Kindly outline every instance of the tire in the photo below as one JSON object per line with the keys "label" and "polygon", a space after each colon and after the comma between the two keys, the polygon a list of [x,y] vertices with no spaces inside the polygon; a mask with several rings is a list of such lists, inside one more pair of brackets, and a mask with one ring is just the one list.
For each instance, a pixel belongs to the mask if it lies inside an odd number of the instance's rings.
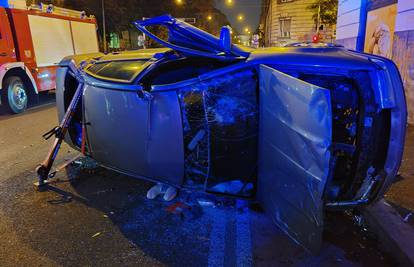
{"label": "tire", "polygon": [[4,83],[2,95],[2,103],[7,111],[11,113],[18,114],[23,112],[27,109],[28,101],[28,92],[26,87],[22,79],[18,76],[11,76],[7,77]]}

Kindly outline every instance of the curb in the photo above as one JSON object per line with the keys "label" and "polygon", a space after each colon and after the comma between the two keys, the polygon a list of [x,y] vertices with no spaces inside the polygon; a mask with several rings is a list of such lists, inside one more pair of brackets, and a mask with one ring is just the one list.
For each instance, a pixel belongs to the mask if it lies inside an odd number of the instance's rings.
{"label": "curb", "polygon": [[382,199],[377,202],[365,208],[361,209],[363,215],[370,228],[377,236],[383,249],[392,254],[402,266],[414,266],[414,229],[409,224],[405,223],[399,214],[383,199]]}

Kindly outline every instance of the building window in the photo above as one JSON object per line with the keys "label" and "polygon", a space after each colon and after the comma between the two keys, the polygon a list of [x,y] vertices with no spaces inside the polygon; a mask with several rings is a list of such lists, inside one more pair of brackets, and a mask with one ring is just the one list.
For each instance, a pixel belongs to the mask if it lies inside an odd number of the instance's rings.
{"label": "building window", "polygon": [[280,36],[282,38],[290,38],[291,26],[291,19],[289,18],[284,18],[279,20]]}

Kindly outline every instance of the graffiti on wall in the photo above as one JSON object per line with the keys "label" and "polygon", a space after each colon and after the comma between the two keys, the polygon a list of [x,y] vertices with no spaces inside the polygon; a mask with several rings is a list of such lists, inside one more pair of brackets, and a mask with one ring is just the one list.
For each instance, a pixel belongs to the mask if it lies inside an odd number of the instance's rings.
{"label": "graffiti on wall", "polygon": [[367,18],[366,35],[364,52],[370,53],[390,58],[392,57],[393,40],[394,36],[395,25],[397,10],[397,4],[393,4],[384,7],[369,11]]}

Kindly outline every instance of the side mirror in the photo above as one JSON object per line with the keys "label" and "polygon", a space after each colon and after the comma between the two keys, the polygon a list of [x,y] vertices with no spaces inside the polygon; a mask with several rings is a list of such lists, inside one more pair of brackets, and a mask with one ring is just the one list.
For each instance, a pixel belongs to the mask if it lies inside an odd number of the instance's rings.
{"label": "side mirror", "polygon": [[232,43],[231,32],[231,28],[228,26],[223,26],[221,30],[220,37],[220,45],[222,48],[224,52],[230,52],[231,50]]}

